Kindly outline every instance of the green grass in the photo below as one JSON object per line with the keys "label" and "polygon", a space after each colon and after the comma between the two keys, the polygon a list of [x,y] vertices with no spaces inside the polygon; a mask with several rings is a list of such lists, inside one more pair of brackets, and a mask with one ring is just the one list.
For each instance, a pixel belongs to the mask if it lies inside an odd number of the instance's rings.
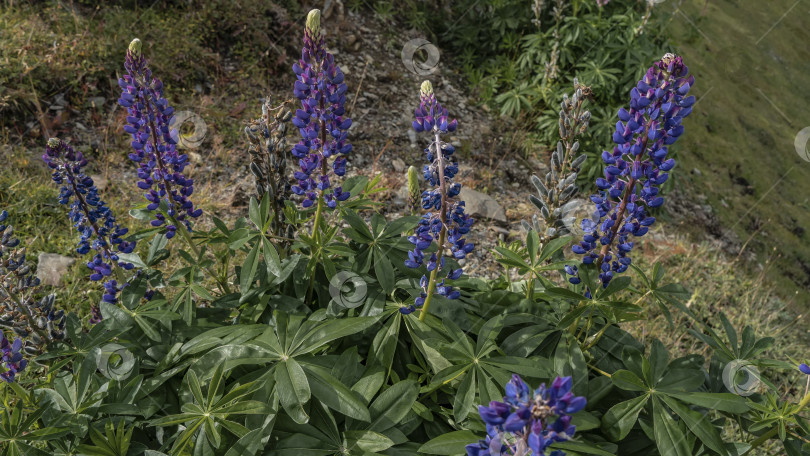
{"label": "green grass", "polygon": [[[772,0],[765,2],[733,0],[686,0],[681,9],[665,6],[667,12],[673,12],[667,27],[678,51],[695,74],[697,81],[694,91],[699,100],[687,125],[687,131],[677,150],[681,158],[677,174],[680,184],[693,195],[704,194],[724,227],[732,230],[747,247],[757,253],[757,263],[762,264],[775,253],[766,282],[785,298],[800,292],[795,302],[803,310],[810,306],[805,290],[810,283],[810,246],[805,228],[810,226],[810,163],[800,158],[794,146],[796,135],[810,124],[807,89],[810,84],[810,48],[801,43],[810,42],[810,31],[807,27],[807,3],[794,0]],[[749,270],[756,270],[757,264],[745,264]],[[690,173],[695,168],[701,171],[701,176]]]}

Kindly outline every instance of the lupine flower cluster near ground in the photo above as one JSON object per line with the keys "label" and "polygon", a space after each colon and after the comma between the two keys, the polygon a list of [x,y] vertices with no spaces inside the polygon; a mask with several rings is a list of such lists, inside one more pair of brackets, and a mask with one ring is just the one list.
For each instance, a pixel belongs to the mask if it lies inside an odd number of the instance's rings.
{"label": "lupine flower cluster near ground", "polygon": [[[493,401],[487,406],[479,405],[479,414],[487,427],[488,435],[486,439],[466,446],[468,456],[492,456],[506,454],[518,456],[545,454],[549,446],[556,442],[563,442],[573,438],[576,428],[571,422],[571,415],[582,410],[587,402],[585,397],[577,397],[571,392],[572,382],[571,377],[557,377],[548,389],[544,383],[534,391],[516,374],[506,386],[506,395],[503,402]],[[550,456],[561,456],[565,453],[555,449]]]}
{"label": "lupine flower cluster near ground", "polygon": [[[810,426],[802,412],[810,402],[810,368],[807,364],[764,358],[773,340],[744,327],[741,338],[723,315],[719,325],[697,318],[683,301],[689,292],[676,284],[665,284],[663,267],[613,280],[630,266],[629,252],[653,224],[663,202],[662,187],[675,163],[670,148],[681,134],[695,99],[687,94],[695,82],[680,56],[668,54],[653,64],[631,91],[629,109],[619,109],[612,150],[602,153],[606,173],[596,180],[595,217],[582,220],[583,240],[570,237],[561,207],[578,191],[577,177],[586,163],[575,136],[585,131],[591,114],[582,108],[592,89],[576,80],[574,95],[561,103],[558,144],[546,179],[534,178],[540,197],[532,198],[547,225],[527,224],[526,240],[496,248],[505,277],[486,281],[461,267],[475,247],[467,238],[474,226],[460,197],[459,169],[454,146],[443,139],[459,125],[437,99],[441,89],[423,81],[411,128],[428,139],[422,179],[414,166],[402,178],[407,181],[411,216],[395,218],[380,210],[371,196],[379,190],[380,177],[346,176],[351,122],[345,113],[347,83],[333,55],[328,53],[319,10],[307,15],[302,56],[288,77],[300,107],[293,113],[284,100],[262,99],[262,119],[246,125],[250,159],[244,163],[258,184],[245,215],[231,224],[192,203],[194,182],[184,174],[189,158],[177,152],[172,109],[136,38],[122,56],[126,73],[119,81],[139,190],[148,202],[130,213],[140,226],[131,234],[112,213],[126,214],[125,208],[110,208],[85,172],[89,164],[78,145],[51,138],[43,155],[78,234],[77,255],[93,254],[83,295],[89,310],[81,315],[57,310],[57,294],[45,295],[3,210],[0,214],[0,391],[5,409],[0,414],[0,440],[8,454],[282,455],[361,454],[475,456],[607,455],[730,456],[776,444],[799,456]],[[644,318],[655,301],[683,313],[699,346],[690,356],[673,357],[660,340],[636,340],[625,325]],[[805,393],[776,389],[771,381],[748,384],[737,373],[782,371],[779,381],[806,381]],[[301,140],[288,148],[285,122],[297,126]],[[287,175],[286,159],[298,159],[298,169]]]}

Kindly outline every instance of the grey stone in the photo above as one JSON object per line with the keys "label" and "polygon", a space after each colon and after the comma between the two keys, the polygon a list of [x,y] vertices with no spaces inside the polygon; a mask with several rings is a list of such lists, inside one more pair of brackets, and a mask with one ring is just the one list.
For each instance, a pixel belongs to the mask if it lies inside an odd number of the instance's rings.
{"label": "grey stone", "polygon": [[75,259],[57,254],[45,253],[41,253],[38,258],[37,275],[40,279],[42,284],[46,285],[55,286],[60,285],[62,277],[66,274],[69,268],[75,261]]}
{"label": "grey stone", "polygon": [[406,164],[403,160],[399,158],[396,158],[391,161],[392,166],[396,172],[403,172],[405,169]]}
{"label": "grey stone", "polygon": [[108,184],[108,181],[104,176],[95,174],[90,176],[93,181],[93,182],[99,191],[103,191],[107,188]]}
{"label": "grey stone", "polygon": [[486,217],[501,222],[506,222],[507,220],[504,208],[495,200],[491,197],[483,193],[467,188],[462,188],[459,198],[465,202],[467,213],[471,215],[477,215]]}

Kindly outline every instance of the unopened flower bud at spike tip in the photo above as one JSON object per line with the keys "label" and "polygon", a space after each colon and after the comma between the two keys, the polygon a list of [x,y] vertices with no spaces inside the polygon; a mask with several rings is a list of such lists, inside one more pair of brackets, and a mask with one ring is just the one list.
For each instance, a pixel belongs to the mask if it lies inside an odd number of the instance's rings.
{"label": "unopened flower bud at spike tip", "polygon": [[137,56],[141,54],[142,45],[141,41],[137,38],[134,38],[129,45],[128,49],[131,54],[135,56]]}
{"label": "unopened flower bud at spike tip", "polygon": [[425,96],[429,96],[429,95],[433,94],[433,90],[431,82],[428,80],[426,80],[422,83],[421,88],[421,94]]}
{"label": "unopened flower bud at spike tip", "polygon": [[50,138],[48,141],[48,147],[55,148],[59,146],[61,142],[61,140],[57,138]]}
{"label": "unopened flower bud at spike tip", "polygon": [[312,35],[316,37],[320,35],[320,25],[321,11],[318,9],[312,9],[308,14],[306,21],[306,28]]}

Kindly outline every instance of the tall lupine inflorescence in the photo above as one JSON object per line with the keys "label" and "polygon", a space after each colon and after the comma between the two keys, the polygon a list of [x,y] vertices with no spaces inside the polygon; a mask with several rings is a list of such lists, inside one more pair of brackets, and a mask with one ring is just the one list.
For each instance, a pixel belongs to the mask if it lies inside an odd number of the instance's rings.
{"label": "tall lupine inflorescence", "polygon": [[93,281],[106,280],[104,300],[115,304],[117,293],[124,284],[123,275],[119,274],[120,283],[109,279],[116,267],[131,270],[134,266],[130,263],[119,259],[118,253],[132,253],[136,243],[123,240],[128,230],[118,224],[112,212],[101,199],[92,179],[84,174],[83,169],[87,162],[81,153],[73,150],[71,146],[58,138],[51,138],[42,157],[48,166],[53,169],[52,178],[55,183],[62,185],[59,200],[60,204],[70,205],[69,217],[80,235],[77,253],[85,254],[93,250],[97,253],[86,265],[92,272],[89,278]]}
{"label": "tall lupine inflorescence", "polygon": [[[413,127],[417,132],[433,133],[432,143],[425,149],[428,164],[424,166],[424,178],[434,189],[423,191],[421,199],[422,209],[433,211],[424,214],[413,235],[408,238],[414,247],[404,265],[415,269],[425,264],[430,277],[423,275],[420,284],[422,291],[413,305],[400,311],[407,314],[424,305],[419,319],[424,319],[427,314],[431,298],[436,293],[449,299],[457,299],[461,293],[445,283],[446,279],[457,280],[463,273],[462,268],[445,270],[444,251],[449,248],[453,257],[458,260],[464,259],[474,248],[473,244],[466,242],[463,236],[468,233],[474,220],[465,214],[465,203],[456,199],[461,189],[461,185],[452,181],[458,170],[458,165],[453,156],[454,150],[453,146],[441,140],[441,134],[456,131],[458,121],[449,119],[447,110],[440,105],[435,96],[430,81],[424,81],[421,87],[421,101],[415,112]],[[435,243],[437,250],[426,259],[424,251]],[[444,275],[442,279],[437,278],[440,272]]]}
{"label": "tall lupine inflorescence", "polygon": [[545,244],[551,240],[569,233],[568,227],[576,221],[569,214],[577,208],[579,201],[572,200],[579,190],[576,184],[579,170],[586,158],[585,154],[577,155],[580,145],[576,138],[587,130],[591,116],[590,111],[584,109],[584,103],[591,95],[591,88],[581,84],[574,78],[574,94],[569,98],[567,94],[563,96],[559,113],[558,127],[561,138],[551,155],[549,170],[543,179],[533,174],[531,179],[538,192],[538,196],[530,195],[530,200],[539,210],[542,223],[536,215],[532,217],[532,223],[521,222],[526,230],[533,229],[538,233],[541,243]]}
{"label": "tall lupine inflorescence", "polygon": [[[128,157],[138,164],[139,188],[146,191],[145,197],[149,202],[147,209],[155,212],[155,219],[150,223],[156,227],[166,224],[166,238],[173,237],[177,228],[174,222],[183,223],[188,231],[192,231],[189,218],[200,217],[202,209],[195,209],[190,197],[193,192],[193,180],[185,177],[183,171],[188,162],[188,156],[176,151],[176,131],[170,128],[174,110],[163,95],[163,85],[160,79],[154,78],[141,51],[141,41],[135,38],[131,43],[126,54],[125,67],[127,72],[118,82],[123,91],[118,103],[127,109],[128,115],[124,130],[132,136],[131,144],[133,151]],[[162,200],[167,206],[166,216],[158,210]]]}
{"label": "tall lupine inflorescence", "polygon": [[250,145],[248,151],[251,157],[250,169],[255,178],[257,195],[260,200],[266,192],[270,199],[274,216],[270,228],[274,235],[291,239],[295,235],[294,226],[287,221],[284,213],[285,201],[290,197],[291,185],[287,176],[287,155],[288,147],[286,139],[287,126],[292,118],[292,113],[285,102],[275,107],[271,105],[269,96],[262,106],[262,117],[251,122],[245,129]]}
{"label": "tall lupine inflorescence", "polygon": [[[571,415],[584,409],[586,402],[586,397],[577,397],[571,392],[572,384],[572,377],[557,377],[549,389],[543,383],[533,393],[527,384],[517,375],[513,375],[506,387],[506,395],[503,402],[493,401],[487,406],[479,405],[479,413],[487,428],[487,439],[466,446],[467,456],[537,456],[544,455],[547,448],[554,443],[568,440],[575,434],[575,426],[571,424]],[[550,456],[563,456],[564,452],[557,450],[550,452]]]}
{"label": "tall lupine inflorescence", "polygon": [[[292,149],[292,155],[299,159],[300,170],[293,175],[299,182],[291,188],[294,193],[304,196],[303,207],[311,207],[317,200],[319,209],[325,204],[333,209],[338,201],[345,201],[350,195],[339,186],[332,188],[331,175],[341,176],[345,175],[347,159],[343,157],[353,149],[347,140],[347,131],[353,122],[345,116],[345,94],[347,90],[343,73],[331,54],[326,52],[324,40],[320,27],[320,10],[311,10],[307,18],[302,57],[292,68],[297,77],[294,89],[295,97],[301,100],[301,109],[296,110],[292,123],[299,128],[302,139]],[[335,157],[330,166],[329,159]]]}
{"label": "tall lupine inflorescence", "polygon": [[[631,263],[629,253],[634,245],[633,238],[642,237],[656,220],[648,214],[648,210],[663,205],[664,199],[659,195],[659,186],[668,179],[668,173],[675,165],[674,159],[667,157],[668,149],[684,132],[682,120],[691,113],[696,97],[687,95],[694,82],[694,76],[689,75],[681,57],[667,53],[662,59],[654,64],[631,91],[630,110],[620,108],[613,138],[615,145],[612,151],[603,151],[602,158],[606,165],[604,177],[595,180],[599,192],[590,198],[596,206],[594,220],[584,219],[581,225],[585,233],[583,241],[573,246],[572,251],[583,256],[583,263],[596,265],[599,270],[599,280],[606,287],[615,273],[623,273]],[[576,266],[566,266],[566,272],[574,276],[568,280],[575,284],[580,282]]]}
{"label": "tall lupine inflorescence", "polygon": [[55,295],[48,295],[37,301],[33,296],[37,292],[40,281],[35,275],[26,261],[25,247],[20,247],[20,240],[14,236],[14,228],[7,224],[8,211],[0,211],[0,337],[0,354],[2,358],[0,365],[5,369],[0,369],[0,379],[9,382],[14,381],[15,375],[27,367],[27,360],[22,359],[24,355],[38,355],[47,342],[64,339],[65,316],[63,311],[54,309]]}

